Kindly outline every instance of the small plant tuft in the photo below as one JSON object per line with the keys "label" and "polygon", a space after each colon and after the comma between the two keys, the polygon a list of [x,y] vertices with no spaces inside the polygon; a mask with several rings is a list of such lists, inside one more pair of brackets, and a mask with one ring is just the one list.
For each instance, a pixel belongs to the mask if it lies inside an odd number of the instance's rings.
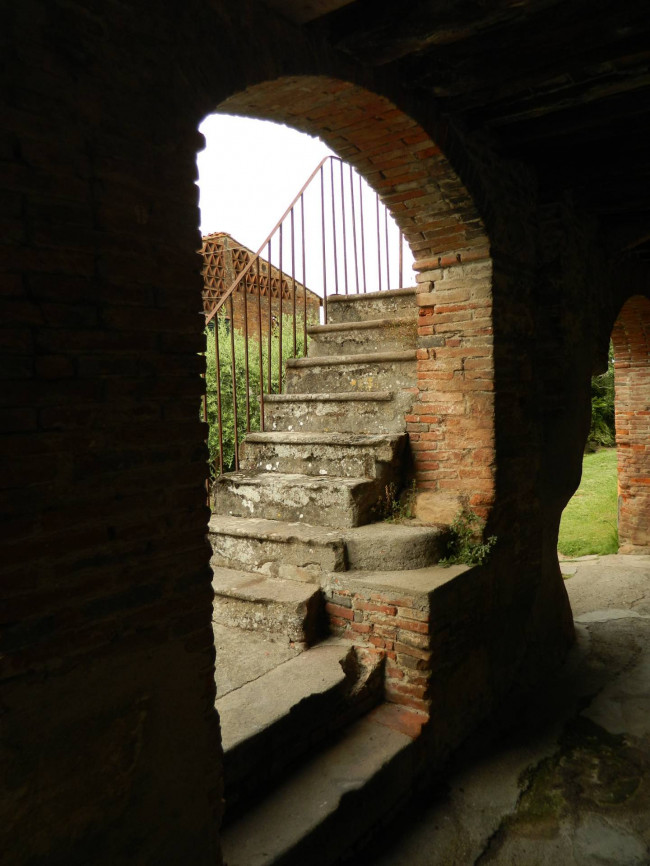
{"label": "small plant tuft", "polygon": [[482,523],[477,516],[467,509],[463,509],[455,518],[449,529],[449,539],[447,545],[447,555],[440,560],[440,564],[447,567],[453,564],[480,565],[484,564],[497,541],[497,537],[493,535],[489,537],[484,541],[479,540],[481,536]]}
{"label": "small plant tuft", "polygon": [[392,482],[384,487],[384,495],[380,500],[377,507],[378,512],[382,515],[382,519],[388,522],[398,522],[414,518],[414,504],[417,491],[416,486],[416,482],[414,479],[407,488],[398,495],[396,485]]}

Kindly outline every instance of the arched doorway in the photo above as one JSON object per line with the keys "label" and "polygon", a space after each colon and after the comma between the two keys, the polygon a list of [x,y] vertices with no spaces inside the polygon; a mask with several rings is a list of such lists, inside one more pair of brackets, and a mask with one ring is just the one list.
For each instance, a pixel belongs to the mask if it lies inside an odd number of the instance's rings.
{"label": "arched doorway", "polygon": [[485,520],[494,497],[494,419],[492,325],[492,266],[486,229],[471,196],[443,152],[420,125],[388,99],[350,82],[323,76],[290,76],[255,84],[220,102],[218,111],[281,122],[318,137],[362,175],[386,204],[413,252],[420,295],[418,301],[418,394],[406,422],[415,458],[419,513],[425,520],[450,523],[462,507],[469,507]]}
{"label": "arched doorway", "polygon": [[[450,524],[462,509],[471,509],[481,518],[487,518],[494,494],[492,295],[492,266],[485,228],[468,192],[441,151],[422,127],[387,99],[347,82],[324,77],[306,76],[279,79],[252,87],[221,102],[219,111],[284,122],[322,138],[342,158],[352,165],[379,194],[404,234],[415,257],[417,291],[409,289],[408,301],[415,331],[412,351],[415,377],[408,387],[409,407],[399,420],[409,435],[414,456],[418,496],[415,510],[425,524]],[[432,647],[445,630],[445,615],[432,618],[428,593],[433,591],[434,575],[428,574],[426,591],[403,579],[403,586],[372,586],[346,584],[347,576],[326,578],[321,596],[332,632],[355,645],[362,642],[372,661],[381,663],[381,699],[428,719],[428,710],[464,666],[473,663],[454,654],[444,673],[435,678]],[[240,519],[268,519],[253,506],[253,493],[245,504],[238,492],[251,478],[221,476],[211,534],[221,538],[244,537]],[[307,499],[296,511],[274,494],[272,515],[276,541],[288,523],[357,528],[360,523],[328,523],[322,516],[330,506],[325,496],[317,508]],[[250,544],[237,560],[228,544],[215,545],[215,582],[225,610],[237,591],[241,597],[254,581],[228,573],[254,548]],[[451,724],[450,738],[469,728],[482,709],[474,701],[470,711],[460,695],[446,705],[458,724]],[[256,573],[279,577],[282,567],[304,565],[271,559],[253,562]],[[462,627],[474,635],[483,612],[476,608]],[[389,572],[384,559],[374,557],[375,570]],[[289,475],[274,461],[263,470]],[[460,572],[451,571],[438,579],[450,584]],[[308,646],[312,637],[305,628],[300,634]],[[409,566],[396,565],[394,571],[407,572]],[[295,441],[292,446],[302,448],[306,443]],[[288,482],[282,477],[275,490]],[[293,478],[295,490],[303,482]]]}

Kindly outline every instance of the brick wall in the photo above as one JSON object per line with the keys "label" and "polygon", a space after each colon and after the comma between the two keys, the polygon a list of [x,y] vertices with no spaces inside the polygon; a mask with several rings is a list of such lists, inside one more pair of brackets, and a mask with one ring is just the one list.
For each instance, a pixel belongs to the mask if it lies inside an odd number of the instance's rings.
{"label": "brick wall", "polygon": [[[321,136],[379,189],[416,253],[423,287],[432,284],[432,297],[421,308],[421,411],[409,419],[419,447],[420,482],[437,498],[446,487],[477,497],[499,539],[489,569],[473,570],[448,586],[447,635],[436,646],[432,698],[438,711],[438,755],[489,711],[514,681],[526,681],[561,658],[571,640],[571,622],[555,550],[560,513],[576,486],[588,421],[589,381],[603,332],[609,336],[614,295],[628,285],[624,263],[609,261],[596,230],[566,201],[540,207],[534,178],[495,157],[478,133],[468,139],[378,71],[357,69],[250,0],[227,4],[191,0],[158,8],[154,17],[137,5],[26,0],[3,7],[3,126],[0,138],[2,225],[0,336],[3,354],[0,420],[5,455],[0,494],[3,529],[2,754],[4,765],[0,850],[14,864],[217,864],[221,769],[213,671],[209,550],[205,538],[205,431],[199,422],[201,327],[195,302],[201,290],[195,155],[202,143],[197,124],[216,107],[278,119]],[[359,607],[361,625],[396,629],[398,615]],[[444,378],[429,377],[438,358]]]}
{"label": "brick wall", "polygon": [[28,0],[2,9],[3,70],[0,187],[2,217],[0,327],[3,354],[0,414],[4,461],[0,482],[2,601],[0,688],[2,700],[0,858],[13,864],[217,863],[221,791],[219,730],[215,699],[209,551],[205,536],[205,432],[200,422],[202,327],[197,311],[201,288],[195,157],[201,142],[186,94],[177,92],[175,74],[165,58],[177,23],[172,15],[151,17],[132,8]]}
{"label": "brick wall", "polygon": [[431,614],[428,595],[422,593],[365,587],[350,589],[346,578],[342,580],[332,576],[326,592],[328,600],[326,607],[333,633],[348,638],[361,646],[368,644],[370,649],[385,659],[384,696],[386,700],[428,713],[431,705],[430,696],[432,666],[431,633]]}
{"label": "brick wall", "polygon": [[619,548],[621,553],[650,553],[650,299],[636,295],[626,302],[617,319],[612,332],[612,341],[614,345],[616,433],[618,460],[619,513],[618,518]]}

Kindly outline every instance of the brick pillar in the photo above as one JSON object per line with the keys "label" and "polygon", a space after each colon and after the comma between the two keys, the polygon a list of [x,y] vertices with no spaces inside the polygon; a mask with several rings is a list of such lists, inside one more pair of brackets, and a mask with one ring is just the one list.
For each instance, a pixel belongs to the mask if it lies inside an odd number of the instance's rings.
{"label": "brick pillar", "polygon": [[619,553],[650,553],[650,306],[650,300],[640,295],[629,299],[621,310],[612,333],[614,349],[615,377],[616,436],[618,453],[618,477],[619,501],[618,511]]}
{"label": "brick pillar", "polygon": [[418,296],[419,316],[418,339],[418,399],[406,421],[414,454],[418,488],[417,513],[421,519],[434,523],[451,523],[461,509],[468,507],[483,519],[487,517],[494,498],[495,453],[494,448],[494,373],[492,325],[492,263],[487,250],[476,248],[448,261],[416,262],[419,284],[423,290]]}

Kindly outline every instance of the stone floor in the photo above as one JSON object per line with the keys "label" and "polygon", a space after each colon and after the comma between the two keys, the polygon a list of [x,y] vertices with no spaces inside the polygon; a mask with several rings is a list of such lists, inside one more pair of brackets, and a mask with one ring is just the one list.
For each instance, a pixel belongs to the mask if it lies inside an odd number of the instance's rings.
{"label": "stone floor", "polygon": [[381,866],[601,866],[648,866],[650,862],[650,556],[610,556],[561,562],[576,621],[577,641],[563,669],[540,689],[522,711],[518,726],[497,745],[471,756],[455,772],[444,791],[428,795],[395,832],[384,832],[375,852],[367,852],[359,862]]}

